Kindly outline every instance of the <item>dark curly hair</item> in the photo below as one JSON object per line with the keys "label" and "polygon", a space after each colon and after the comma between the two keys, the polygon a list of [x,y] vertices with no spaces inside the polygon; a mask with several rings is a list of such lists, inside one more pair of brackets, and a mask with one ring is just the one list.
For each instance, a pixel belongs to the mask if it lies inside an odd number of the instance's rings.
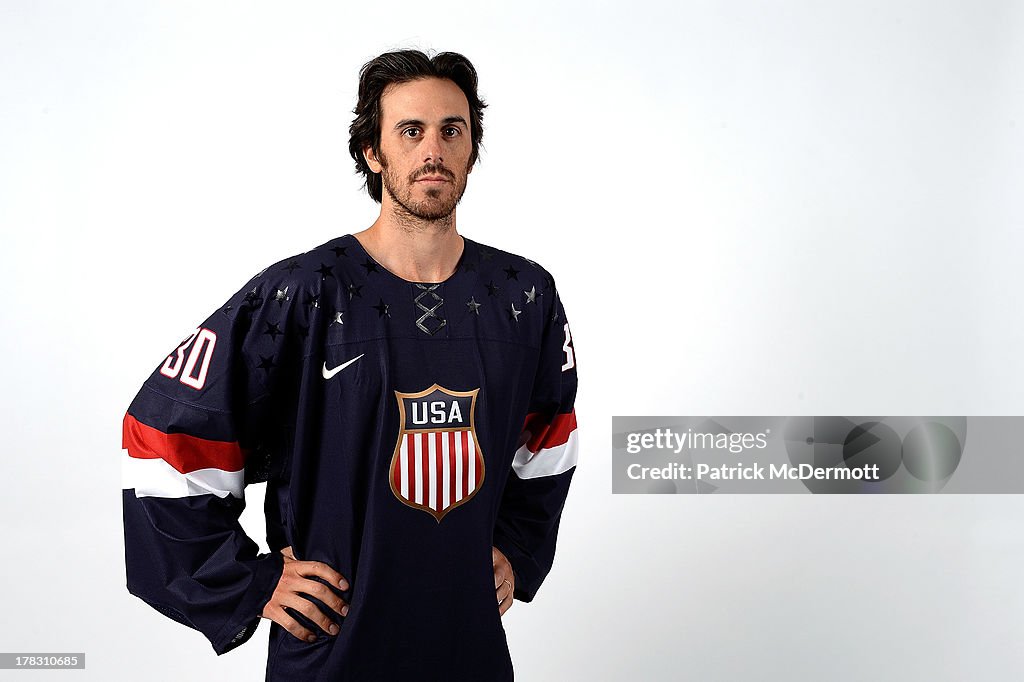
{"label": "dark curly hair", "polygon": [[441,52],[431,58],[420,50],[402,50],[385,53],[368,62],[361,67],[357,104],[353,112],[356,116],[349,128],[350,134],[349,151],[356,165],[357,172],[364,176],[366,190],[377,203],[382,202],[382,177],[371,170],[363,155],[363,149],[369,145],[376,155],[380,155],[381,96],[389,85],[432,77],[451,80],[463,91],[469,104],[472,151],[469,162],[471,166],[476,163],[483,132],[483,110],[487,105],[477,94],[478,77],[475,68],[465,56],[452,52]]}

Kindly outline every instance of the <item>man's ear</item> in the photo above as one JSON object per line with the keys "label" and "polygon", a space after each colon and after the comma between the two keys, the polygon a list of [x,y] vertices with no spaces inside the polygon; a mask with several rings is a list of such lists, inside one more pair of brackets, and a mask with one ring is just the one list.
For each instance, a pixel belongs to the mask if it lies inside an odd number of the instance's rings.
{"label": "man's ear", "polygon": [[377,158],[373,150],[372,146],[366,146],[363,150],[363,157],[373,173],[378,174],[382,171],[382,167]]}

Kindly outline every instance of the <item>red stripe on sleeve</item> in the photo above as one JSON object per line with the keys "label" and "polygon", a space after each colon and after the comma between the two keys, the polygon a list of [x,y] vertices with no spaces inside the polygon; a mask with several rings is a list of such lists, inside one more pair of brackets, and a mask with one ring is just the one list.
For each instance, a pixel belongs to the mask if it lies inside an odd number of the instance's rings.
{"label": "red stripe on sleeve", "polygon": [[179,433],[168,434],[140,422],[130,415],[126,413],[123,424],[123,436],[122,447],[128,450],[129,456],[142,459],[162,459],[183,474],[202,469],[213,468],[225,471],[238,471],[244,469],[245,454],[237,442],[214,441]]}
{"label": "red stripe on sleeve", "polygon": [[523,429],[529,436],[526,446],[531,452],[535,453],[542,449],[560,446],[566,443],[572,431],[577,428],[576,416],[574,410],[569,413],[556,414],[552,417],[539,413],[530,413],[526,418]]}

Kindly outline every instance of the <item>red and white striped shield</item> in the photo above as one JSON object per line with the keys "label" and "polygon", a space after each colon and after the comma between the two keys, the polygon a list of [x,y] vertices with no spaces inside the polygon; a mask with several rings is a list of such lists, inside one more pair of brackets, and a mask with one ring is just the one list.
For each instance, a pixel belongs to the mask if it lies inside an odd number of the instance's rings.
{"label": "red and white striped shield", "polygon": [[430,513],[439,523],[447,512],[471,499],[484,481],[484,458],[476,435],[474,419],[476,399],[479,389],[465,392],[452,391],[436,384],[418,393],[395,392],[398,401],[401,427],[390,469],[391,488],[397,498],[407,505]]}

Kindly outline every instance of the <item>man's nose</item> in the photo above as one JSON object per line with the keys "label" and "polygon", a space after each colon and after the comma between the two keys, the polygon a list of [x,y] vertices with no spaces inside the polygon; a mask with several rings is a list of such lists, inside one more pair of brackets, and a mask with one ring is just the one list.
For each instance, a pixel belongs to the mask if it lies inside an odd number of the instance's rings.
{"label": "man's nose", "polygon": [[424,163],[431,162],[437,164],[443,163],[442,153],[443,154],[442,138],[439,131],[428,131],[424,133],[424,137],[421,149]]}

